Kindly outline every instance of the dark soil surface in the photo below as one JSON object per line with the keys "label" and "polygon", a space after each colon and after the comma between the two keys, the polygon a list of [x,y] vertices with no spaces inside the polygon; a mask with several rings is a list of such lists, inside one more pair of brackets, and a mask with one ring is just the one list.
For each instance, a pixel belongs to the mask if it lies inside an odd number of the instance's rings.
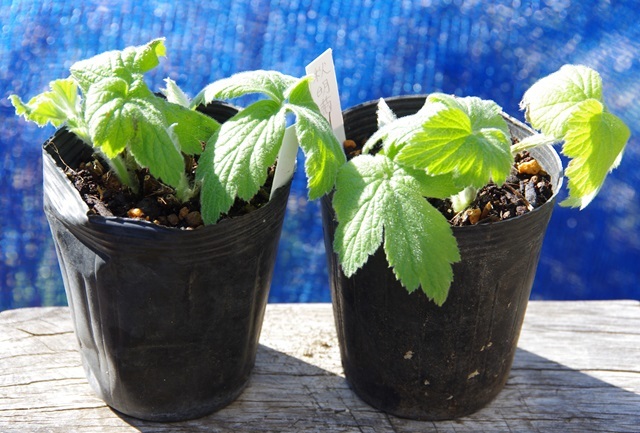
{"label": "dark soil surface", "polygon": [[[505,183],[501,186],[491,183],[479,190],[475,198],[467,209],[458,213],[454,211],[449,199],[442,200],[428,199],[449,221],[454,226],[461,226],[494,222],[504,220],[525,214],[545,203],[553,195],[551,177],[539,165],[537,161],[526,151],[515,156],[515,162],[510,174]],[[359,155],[361,147],[351,140],[345,140],[344,147],[349,159]]]}
{"label": "dark soil surface", "polygon": [[[127,217],[149,221],[159,225],[184,229],[195,229],[204,226],[200,212],[200,203],[197,199],[186,202],[181,202],[175,197],[173,189],[165,185],[149,174],[147,170],[137,172],[140,187],[138,195],[134,193],[127,187],[122,185],[118,179],[97,159],[93,159],[80,165],[77,170],[66,168],[66,173],[90,209],[89,214],[105,216]],[[275,167],[269,169],[267,181],[256,196],[249,202],[237,199],[230,211],[220,218],[231,218],[243,215],[268,203]],[[192,162],[191,175],[195,172],[196,163]]]}

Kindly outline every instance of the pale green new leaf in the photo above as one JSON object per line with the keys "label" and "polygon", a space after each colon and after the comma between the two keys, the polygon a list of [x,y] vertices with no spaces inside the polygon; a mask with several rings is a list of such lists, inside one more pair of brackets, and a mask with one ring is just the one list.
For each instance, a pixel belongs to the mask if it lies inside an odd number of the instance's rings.
{"label": "pale green new leaf", "polygon": [[86,95],[86,103],[85,114],[94,146],[99,147],[108,158],[114,158],[128,147],[135,160],[141,165],[149,168],[150,173],[169,185],[177,188],[183,185],[184,161],[178,139],[172,126],[167,120],[163,110],[169,111],[170,107],[180,110],[188,110],[154,97],[141,80],[136,82],[131,89],[123,79],[109,78],[92,85]]}
{"label": "pale green new leaf", "polygon": [[382,98],[378,104],[378,109],[377,113],[379,128],[367,141],[364,145],[362,151],[364,153],[370,153],[376,147],[379,142],[382,142],[382,148],[380,151],[393,159],[397,153],[399,149],[409,142],[412,138],[422,130],[424,122],[440,110],[446,108],[443,104],[425,104],[417,113],[399,118],[394,119],[395,115],[391,111],[387,104]]}
{"label": "pale green new leaf", "polygon": [[81,118],[79,111],[79,101],[77,85],[73,78],[54,80],[49,85],[51,90],[40,94],[25,103],[16,95],[11,95],[10,99],[16,110],[16,114],[22,116],[27,120],[35,122],[39,126],[43,126],[50,122],[54,127],[58,127],[70,121],[76,124]]}
{"label": "pale green new leaf", "polygon": [[338,224],[333,247],[337,253],[345,275],[353,275],[381,245],[384,237],[384,250],[397,278],[410,293],[421,286],[426,295],[440,305],[445,301],[453,276],[451,264],[460,259],[456,242],[448,222],[423,196],[421,192],[428,187],[421,185],[421,172],[404,168],[384,155],[362,155],[345,164],[338,174],[333,202]]}
{"label": "pale green new leaf", "polygon": [[293,77],[274,71],[257,70],[238,73],[210,84],[200,91],[192,101],[191,106],[195,107],[201,104],[207,104],[215,100],[221,100],[232,99],[246,95],[257,93],[264,94],[273,100],[279,103],[283,102],[285,98],[285,93],[289,87],[293,85],[297,80]]}
{"label": "pale green new leaf", "polygon": [[129,86],[125,80],[118,78],[105,79],[91,87],[85,95],[85,116],[94,147],[99,147],[108,158],[114,158],[124,150],[135,134],[135,129],[139,114],[136,106],[126,104]]}
{"label": "pale green new leaf", "polygon": [[166,98],[166,100],[170,102],[181,106],[186,108],[190,108],[191,102],[188,96],[182,90],[175,81],[170,78],[165,78],[166,87],[159,89]]}
{"label": "pale green new leaf", "polygon": [[569,164],[565,173],[569,180],[568,184],[570,195],[561,205],[567,206],[585,208],[598,193],[608,173],[618,165],[627,142],[630,136],[630,131],[623,121],[607,111],[603,101],[601,76],[594,70],[585,66],[565,65],[558,71],[536,82],[525,94],[520,107],[526,110],[526,117],[533,127],[540,130],[544,135],[565,141],[563,153],[573,159]]}
{"label": "pale green new leaf", "polygon": [[200,159],[197,171],[198,179],[202,182],[201,199],[203,220],[208,224],[216,222],[220,215],[229,210],[236,196],[249,201],[266,181],[268,167],[274,163],[282,143],[286,126],[286,111],[274,100],[261,100],[249,106],[224,123],[210,139]]}
{"label": "pale green new leaf", "polygon": [[220,124],[214,119],[198,111],[157,98],[152,101],[164,114],[167,125],[173,125],[173,129],[179,144],[181,151],[189,155],[196,155],[202,153],[204,144],[208,141],[219,128]]}
{"label": "pale green new leaf", "polygon": [[288,97],[289,102],[284,107],[292,112],[297,116],[295,128],[298,141],[305,155],[305,171],[308,182],[309,198],[313,200],[330,192],[333,188],[339,168],[343,165],[346,159],[343,149],[334,134],[331,125],[321,113],[310,92],[308,82],[310,78],[304,77],[289,90]]}
{"label": "pale green new leaf", "polygon": [[397,120],[397,116],[395,114],[383,98],[380,98],[377,105],[377,120],[378,130],[388,124],[390,124]]}
{"label": "pale green new leaf", "polygon": [[159,57],[166,55],[166,48],[164,44],[164,38],[158,38],[142,46],[128,47],[121,51],[110,51],[99,54],[89,59],[79,61],[72,65],[70,69],[72,75],[77,81],[83,91],[87,92],[90,86],[104,79],[113,78],[120,78],[130,84],[145,73],[159,64]]}
{"label": "pale green new leaf", "polygon": [[184,188],[186,183],[185,176],[185,163],[172,127],[164,128],[165,123],[161,112],[144,100],[132,102],[131,107],[131,117],[136,118],[134,134],[129,143],[129,150],[140,166],[147,167],[151,174],[160,179],[165,183],[177,189]]}
{"label": "pale green new leaf", "polygon": [[619,163],[626,144],[630,136],[630,130],[621,120],[614,115],[605,111],[603,104],[594,99],[588,99],[581,103],[567,119],[567,132],[564,139],[563,153],[571,159],[565,173],[569,181],[568,184],[570,195],[561,205],[582,208],[586,207],[599,191],[608,173],[615,168]]}
{"label": "pale green new leaf", "polygon": [[438,94],[427,100],[426,106],[437,103],[437,108],[422,122],[422,129],[407,139],[407,143],[398,150],[397,159],[400,163],[416,168],[423,169],[432,175],[453,174],[459,186],[482,187],[492,180],[498,184],[503,183],[510,171],[513,160],[510,150],[511,142],[506,123],[500,114],[500,107],[490,101],[484,101],[474,97],[458,98]]}
{"label": "pale green new leaf", "polygon": [[532,126],[547,135],[562,139],[567,130],[567,120],[580,103],[589,99],[594,99],[603,103],[602,92],[602,83],[600,75],[593,69],[579,65],[565,65],[559,70],[536,82],[526,91],[520,104],[521,109],[525,109],[525,117]]}

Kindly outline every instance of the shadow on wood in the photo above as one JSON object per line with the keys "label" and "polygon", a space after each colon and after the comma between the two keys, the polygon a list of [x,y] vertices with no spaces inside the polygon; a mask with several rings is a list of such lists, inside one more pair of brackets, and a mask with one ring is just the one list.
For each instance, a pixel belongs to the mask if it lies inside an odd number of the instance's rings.
{"label": "shadow on wood", "polygon": [[[518,349],[508,383],[502,393],[486,409],[456,421],[420,422],[395,418],[376,411],[359,400],[350,390],[342,374],[330,304],[269,305],[255,369],[248,386],[236,401],[218,412],[204,418],[180,423],[160,424],[117,415],[93,394],[84,376],[68,310],[64,308],[40,308],[0,312],[0,429],[3,433],[32,432],[210,432],[266,431],[289,432],[319,431],[326,432],[478,432],[635,432],[640,424],[640,374],[637,363],[640,346],[640,334],[634,324],[638,319],[639,303],[615,303],[616,316],[627,317],[621,324],[602,312],[602,303],[564,303],[564,321],[573,320],[575,330],[568,330],[565,324],[560,332],[566,334],[567,341],[558,341],[548,315],[553,305],[543,302],[530,305],[521,339],[524,348]],[[601,355],[593,357],[589,350]]]}

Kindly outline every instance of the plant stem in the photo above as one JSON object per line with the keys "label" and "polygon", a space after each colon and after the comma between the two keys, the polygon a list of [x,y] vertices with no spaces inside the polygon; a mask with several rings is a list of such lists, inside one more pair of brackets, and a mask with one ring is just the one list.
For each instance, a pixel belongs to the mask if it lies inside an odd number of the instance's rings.
{"label": "plant stem", "polygon": [[106,157],[106,155],[102,154],[104,158],[108,163],[110,167],[115,173],[118,178],[123,184],[127,186],[135,193],[139,192],[139,187],[138,183],[132,178],[125,161],[123,157],[119,155],[112,159]]}
{"label": "plant stem", "polygon": [[553,145],[561,141],[555,137],[543,134],[535,134],[525,138],[516,144],[511,147],[511,153],[515,155],[523,151],[530,150],[530,149],[545,145]]}
{"label": "plant stem", "polygon": [[189,182],[184,172],[181,177],[179,186],[175,188],[176,194],[176,198],[182,202],[185,202],[192,198],[194,194],[194,189],[190,187]]}

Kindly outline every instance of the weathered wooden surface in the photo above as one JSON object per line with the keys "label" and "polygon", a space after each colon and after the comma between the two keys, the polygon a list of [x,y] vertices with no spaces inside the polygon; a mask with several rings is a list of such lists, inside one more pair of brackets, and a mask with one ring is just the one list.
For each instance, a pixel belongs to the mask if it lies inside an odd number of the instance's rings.
{"label": "weathered wooden surface", "polygon": [[510,379],[505,389],[490,406],[465,419],[442,422],[419,422],[400,419],[377,412],[359,400],[349,389],[342,375],[330,304],[268,305],[257,363],[249,386],[236,402],[211,416],[189,422],[162,424],[141,421],[117,414],[94,396],[84,376],[67,308],[37,308],[0,312],[0,432],[92,432],[462,432],[640,432],[640,301],[609,301],[603,302],[531,302]]}

